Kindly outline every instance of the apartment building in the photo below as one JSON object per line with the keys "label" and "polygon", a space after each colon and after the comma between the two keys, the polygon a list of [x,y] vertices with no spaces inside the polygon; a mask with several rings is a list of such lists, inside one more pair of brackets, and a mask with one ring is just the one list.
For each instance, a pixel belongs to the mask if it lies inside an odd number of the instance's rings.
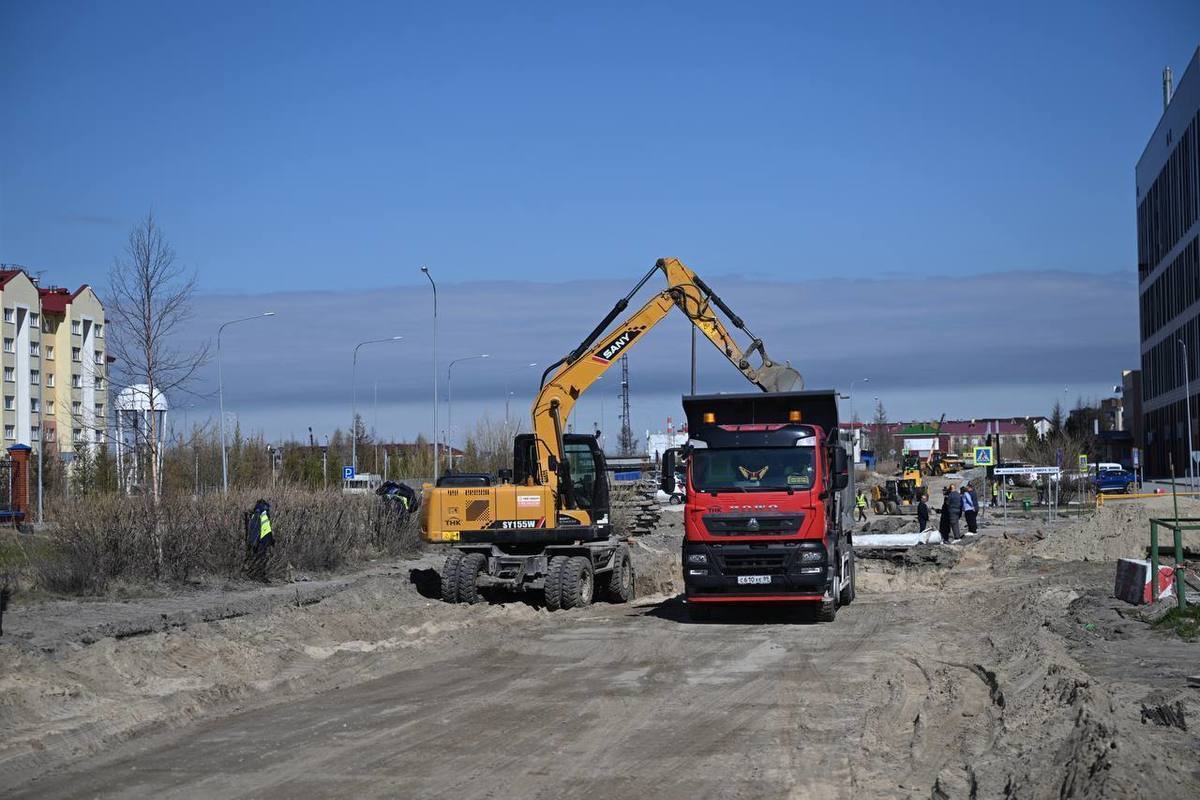
{"label": "apartment building", "polygon": [[107,429],[107,355],[104,339],[104,308],[94,291],[86,284],[74,292],[61,288],[42,288],[21,268],[0,268],[0,353],[2,412],[2,448],[24,443],[36,451],[41,440],[55,447],[66,460],[73,458],[77,443],[104,442]]}
{"label": "apartment building", "polygon": [[103,306],[91,287],[86,284],[74,292],[61,288],[40,289],[44,420],[48,442],[55,441],[61,454],[73,454],[81,443],[104,443],[107,430],[107,350],[105,344],[105,319]]}

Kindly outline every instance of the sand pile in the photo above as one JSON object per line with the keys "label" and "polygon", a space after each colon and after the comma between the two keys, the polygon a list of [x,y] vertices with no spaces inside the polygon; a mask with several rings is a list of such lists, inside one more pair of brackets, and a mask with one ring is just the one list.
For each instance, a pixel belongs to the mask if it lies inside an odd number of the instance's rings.
{"label": "sand pile", "polygon": [[[1072,561],[1113,561],[1119,558],[1146,558],[1150,541],[1150,519],[1155,518],[1174,518],[1174,508],[1170,496],[1145,500],[1114,501],[1097,510],[1095,514],[1060,526],[1043,527],[1038,531],[1045,537],[1032,546],[1033,553],[1044,558]],[[1189,499],[1179,499],[1179,517],[1200,517],[1200,501]],[[1200,531],[1184,533],[1184,545],[1194,551],[1200,549]],[[1160,530],[1161,545],[1168,545],[1171,541],[1169,532]]]}

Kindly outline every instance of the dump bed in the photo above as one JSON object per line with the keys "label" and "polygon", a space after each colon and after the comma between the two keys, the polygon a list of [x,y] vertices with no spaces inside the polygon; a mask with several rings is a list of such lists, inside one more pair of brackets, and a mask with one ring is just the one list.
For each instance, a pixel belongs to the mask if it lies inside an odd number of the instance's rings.
{"label": "dump bed", "polygon": [[[682,402],[690,431],[696,431],[713,424],[785,424],[791,422],[820,426],[828,437],[838,426],[837,392],[831,390],[768,393],[722,394],[684,396]],[[705,414],[713,414],[712,421],[705,421]],[[798,420],[792,416],[792,412],[799,412],[800,416]]]}

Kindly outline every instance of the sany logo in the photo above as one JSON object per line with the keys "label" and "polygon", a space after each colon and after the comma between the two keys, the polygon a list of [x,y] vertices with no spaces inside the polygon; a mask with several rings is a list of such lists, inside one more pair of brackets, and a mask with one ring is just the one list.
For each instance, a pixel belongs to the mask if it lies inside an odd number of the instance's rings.
{"label": "sany logo", "polygon": [[609,363],[635,338],[639,335],[640,331],[633,329],[627,329],[610,342],[601,352],[592,358],[602,363]]}

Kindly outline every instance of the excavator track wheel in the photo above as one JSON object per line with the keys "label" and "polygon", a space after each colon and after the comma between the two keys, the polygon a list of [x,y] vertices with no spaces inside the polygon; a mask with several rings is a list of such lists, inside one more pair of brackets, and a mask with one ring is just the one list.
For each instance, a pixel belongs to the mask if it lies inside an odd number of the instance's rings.
{"label": "excavator track wheel", "polygon": [[613,569],[609,577],[607,588],[607,598],[610,603],[625,603],[634,598],[634,573],[631,555],[627,546],[621,545],[614,554]]}
{"label": "excavator track wheel", "polygon": [[479,590],[478,581],[478,576],[486,569],[487,559],[483,553],[470,553],[464,555],[459,563],[458,574],[458,591],[460,602],[474,604],[482,602],[484,599]]}
{"label": "excavator track wheel", "polygon": [[454,549],[446,558],[440,574],[440,584],[441,596],[444,602],[451,603],[459,602],[458,580],[459,568],[464,554]]}
{"label": "excavator track wheel", "polygon": [[586,606],[591,604],[594,593],[594,573],[590,559],[582,556],[576,556],[569,559],[562,570],[561,587],[561,608],[566,609]]}
{"label": "excavator track wheel", "polygon": [[565,556],[550,557],[544,583],[544,592],[546,605],[549,610],[557,610],[562,607],[561,581],[564,568],[570,559]]}

